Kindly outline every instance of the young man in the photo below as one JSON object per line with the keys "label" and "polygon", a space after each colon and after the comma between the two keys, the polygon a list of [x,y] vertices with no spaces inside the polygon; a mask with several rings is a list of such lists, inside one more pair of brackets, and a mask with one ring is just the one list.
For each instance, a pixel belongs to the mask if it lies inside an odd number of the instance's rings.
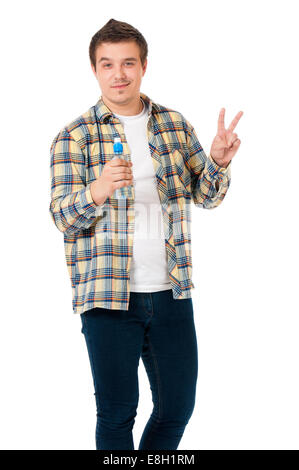
{"label": "young man", "polygon": [[[64,127],[55,137],[51,146],[51,197],[50,212],[57,227],[64,235],[65,255],[72,285],[74,313],[81,313],[82,327],[89,355],[94,384],[97,410],[96,449],[134,449],[132,432],[139,398],[138,381],[138,365],[141,356],[150,382],[154,407],[139,444],[139,450],[168,450],[177,448],[194,408],[198,368],[196,335],[191,294],[193,288],[190,225],[190,203],[209,209],[218,207],[229,188],[231,161],[241,143],[234,131],[242,112],[238,113],[227,130],[224,126],[224,108],[220,111],[217,133],[208,156],[203,151],[193,127],[179,112],[156,103],[139,90],[147,65],[147,44],[141,33],[129,24],[111,19],[91,40],[89,51],[92,70],[99,83],[102,94],[96,105]],[[114,159],[114,137],[119,137],[123,145],[123,154]],[[121,187],[125,197],[119,200],[116,196]]]}

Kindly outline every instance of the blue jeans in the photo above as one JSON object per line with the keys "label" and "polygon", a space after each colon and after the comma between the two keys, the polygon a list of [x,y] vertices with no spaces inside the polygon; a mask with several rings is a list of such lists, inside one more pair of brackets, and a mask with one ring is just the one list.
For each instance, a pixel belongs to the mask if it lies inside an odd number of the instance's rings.
{"label": "blue jeans", "polygon": [[138,450],[171,450],[177,448],[195,406],[196,386],[198,370],[198,357],[196,333],[194,322],[192,299],[173,299],[172,289],[148,293],[130,292],[129,310],[114,310],[102,308],[93,308],[81,314],[82,328],[87,347],[93,379],[97,412],[96,436],[96,450],[135,450],[132,431],[135,420],[139,398],[138,371],[140,357],[142,358],[149,381],[152,394],[153,410],[141,437]]}

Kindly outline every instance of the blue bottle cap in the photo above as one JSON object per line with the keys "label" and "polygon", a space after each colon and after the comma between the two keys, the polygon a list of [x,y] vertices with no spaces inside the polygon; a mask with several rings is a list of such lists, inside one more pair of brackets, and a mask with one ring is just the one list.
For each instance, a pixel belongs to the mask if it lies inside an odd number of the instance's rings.
{"label": "blue bottle cap", "polygon": [[113,148],[114,154],[121,154],[123,151],[123,146],[121,142],[121,139],[119,137],[115,137],[114,140]]}

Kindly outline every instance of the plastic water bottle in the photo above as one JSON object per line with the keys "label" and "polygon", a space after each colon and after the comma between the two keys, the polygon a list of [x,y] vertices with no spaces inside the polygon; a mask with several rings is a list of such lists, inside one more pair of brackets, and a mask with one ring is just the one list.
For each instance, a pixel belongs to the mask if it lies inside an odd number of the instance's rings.
{"label": "plastic water bottle", "polygon": [[[120,137],[115,137],[113,146],[114,156],[112,159],[113,160],[117,158],[122,158],[121,156],[123,153],[123,145],[122,145]],[[122,199],[127,197],[124,192],[124,187],[120,187],[122,188],[117,188],[114,193],[114,197],[117,199]],[[130,197],[132,197],[131,190],[131,186],[126,186],[129,196]]]}

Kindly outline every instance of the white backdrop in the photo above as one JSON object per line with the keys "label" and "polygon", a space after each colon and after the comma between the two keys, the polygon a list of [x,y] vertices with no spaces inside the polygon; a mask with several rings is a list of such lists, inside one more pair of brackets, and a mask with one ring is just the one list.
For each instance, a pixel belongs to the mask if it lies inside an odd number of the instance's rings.
{"label": "white backdrop", "polygon": [[[216,133],[219,110],[226,107],[226,127],[240,109],[244,113],[236,129],[242,143],[232,163],[232,182],[224,201],[215,211],[192,207],[193,301],[199,349],[199,371],[196,406],[178,449],[298,449],[299,394],[298,363],[299,344],[298,293],[298,134],[298,33],[295,1],[191,1],[113,2],[68,0],[61,2],[16,1],[3,7],[1,17],[1,174],[1,247],[2,280],[0,346],[1,364],[0,449],[94,449],[96,415],[91,372],[80,318],[72,312],[71,286],[64,257],[63,236],[50,219],[50,143],[60,129],[98,101],[101,91],[89,65],[88,48],[92,35],[111,18],[130,23],[142,32],[149,45],[148,66],[140,89],[157,102],[180,111],[194,126],[202,146],[207,153]],[[152,408],[151,394],[144,366],[140,360],[139,375],[140,399],[133,434],[136,449]]]}

